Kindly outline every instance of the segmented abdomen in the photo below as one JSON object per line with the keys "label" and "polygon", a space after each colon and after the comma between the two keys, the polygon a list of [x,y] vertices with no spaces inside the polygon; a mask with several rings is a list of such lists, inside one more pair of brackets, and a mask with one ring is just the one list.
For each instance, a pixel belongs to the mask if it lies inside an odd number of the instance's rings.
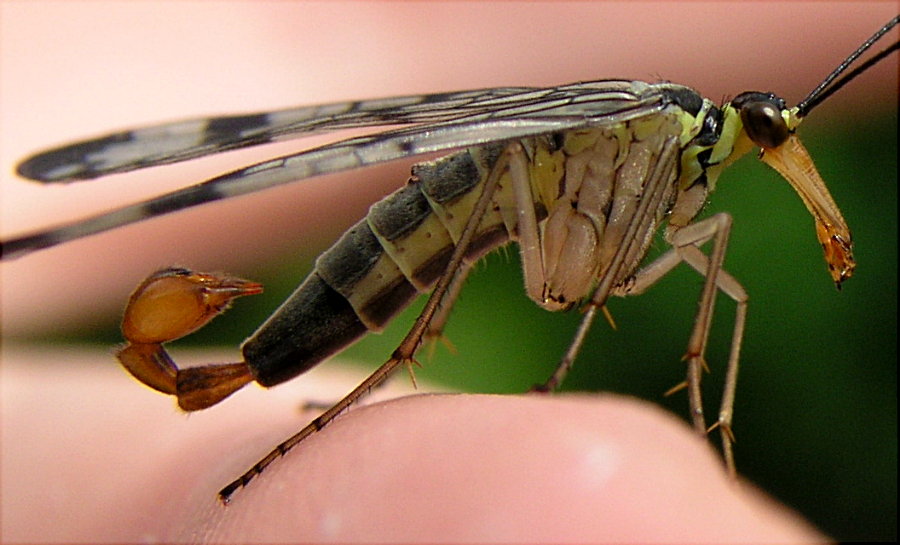
{"label": "segmented abdomen", "polygon": [[[261,385],[270,386],[290,379],[354,342],[369,331],[379,331],[420,293],[430,290],[444,271],[480,191],[473,190],[483,183],[503,148],[502,143],[461,152],[413,166],[413,177],[407,185],[372,206],[366,218],[355,225],[317,259],[315,269],[288,299],[242,346],[244,357]],[[467,260],[474,260],[508,241],[515,228],[515,205],[510,191],[501,185],[493,195],[494,206],[484,214],[477,233],[466,254]]]}

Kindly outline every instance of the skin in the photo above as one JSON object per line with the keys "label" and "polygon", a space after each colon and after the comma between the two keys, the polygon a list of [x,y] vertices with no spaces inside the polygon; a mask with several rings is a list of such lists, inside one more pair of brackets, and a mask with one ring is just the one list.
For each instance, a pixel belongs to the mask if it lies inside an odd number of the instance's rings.
{"label": "skin", "polygon": [[[150,390],[136,388],[120,369],[80,365],[103,354],[71,351],[66,366],[46,360],[59,354],[13,349],[3,356],[4,537],[34,541],[134,541],[151,539],[167,542],[447,541],[712,542],[823,542],[827,539],[786,508],[745,483],[727,480],[719,457],[682,422],[650,403],[609,394],[544,396],[415,395],[359,407],[340,417],[331,427],[275,463],[223,508],[215,493],[268,449],[307,421],[312,413],[297,414],[297,399],[316,399],[347,390],[362,374],[321,368],[302,380],[267,392],[253,387],[216,408],[186,417]],[[403,376],[375,397],[384,398],[411,391]],[[23,488],[44,493],[16,494]]]}

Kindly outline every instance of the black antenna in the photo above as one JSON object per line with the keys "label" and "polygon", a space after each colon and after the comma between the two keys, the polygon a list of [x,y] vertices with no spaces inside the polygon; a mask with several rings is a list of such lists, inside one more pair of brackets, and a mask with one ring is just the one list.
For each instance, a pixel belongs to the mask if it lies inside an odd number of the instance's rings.
{"label": "black antenna", "polygon": [[[845,71],[865,52],[883,36],[900,22],[900,16],[896,16],[873,35],[835,69],[823,82],[798,104],[798,117],[804,117],[816,106],[853,79],[900,47],[900,41],[896,42],[847,74],[839,80],[835,81]],[[834,82],[833,86],[828,87]]]}

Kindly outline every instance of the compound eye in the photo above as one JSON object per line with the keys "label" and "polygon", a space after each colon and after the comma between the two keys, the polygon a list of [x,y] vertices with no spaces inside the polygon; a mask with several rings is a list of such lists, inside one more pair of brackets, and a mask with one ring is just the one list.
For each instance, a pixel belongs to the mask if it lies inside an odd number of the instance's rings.
{"label": "compound eye", "polygon": [[786,141],[790,133],[779,109],[774,105],[768,102],[750,102],[742,106],[740,113],[744,128],[748,135],[754,143],[763,148],[776,148]]}

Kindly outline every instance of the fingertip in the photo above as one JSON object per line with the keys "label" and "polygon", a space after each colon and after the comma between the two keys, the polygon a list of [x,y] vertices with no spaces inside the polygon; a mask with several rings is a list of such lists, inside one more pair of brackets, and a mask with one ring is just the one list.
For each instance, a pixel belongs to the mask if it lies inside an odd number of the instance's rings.
{"label": "fingertip", "polygon": [[231,506],[213,513],[216,522],[206,521],[206,541],[244,541],[248,540],[307,541],[324,539],[382,541],[404,540],[603,541],[822,541],[826,540],[787,509],[727,478],[714,451],[677,418],[650,404],[614,395],[568,396],[417,395],[356,409],[298,447],[233,496]]}

